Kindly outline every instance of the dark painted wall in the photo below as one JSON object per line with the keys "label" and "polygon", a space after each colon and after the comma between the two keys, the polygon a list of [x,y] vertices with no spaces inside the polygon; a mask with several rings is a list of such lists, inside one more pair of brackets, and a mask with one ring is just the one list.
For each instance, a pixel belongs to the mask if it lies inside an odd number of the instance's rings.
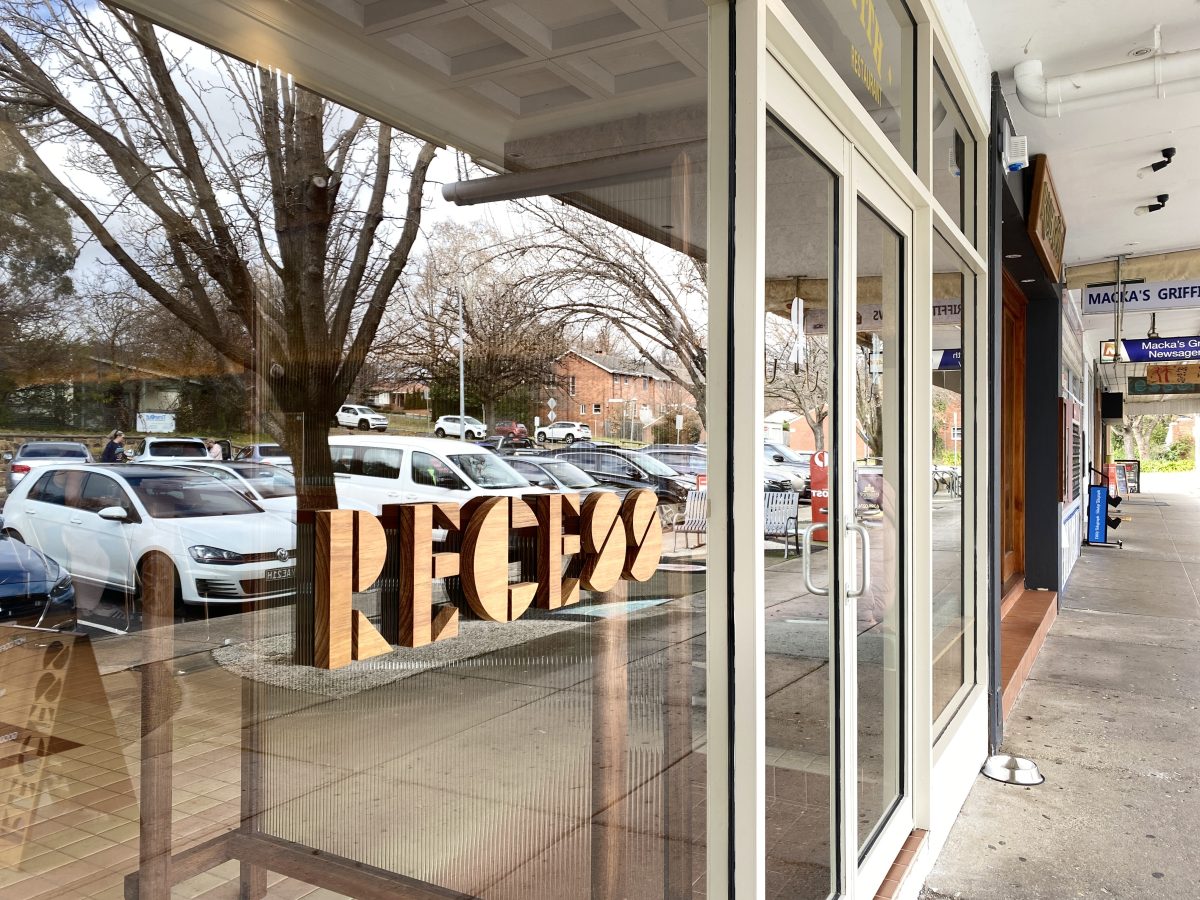
{"label": "dark painted wall", "polygon": [[[1059,396],[1060,392],[1061,302],[1050,302],[1044,297],[1028,303],[1026,385],[1026,434],[1025,579],[1027,588],[1041,588],[1058,591],[1060,556],[1059,450],[1060,430]],[[1054,293],[1058,296],[1059,286],[1054,285]]]}

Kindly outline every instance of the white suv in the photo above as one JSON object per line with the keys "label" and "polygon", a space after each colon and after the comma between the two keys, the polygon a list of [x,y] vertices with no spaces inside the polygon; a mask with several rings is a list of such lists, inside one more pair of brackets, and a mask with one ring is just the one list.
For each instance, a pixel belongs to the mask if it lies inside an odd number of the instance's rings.
{"label": "white suv", "polygon": [[357,428],[364,431],[371,430],[385,432],[389,423],[388,417],[365,406],[351,405],[342,405],[335,416],[337,426],[352,428]]}
{"label": "white suv", "polygon": [[464,422],[466,431],[465,436],[466,440],[475,440],[482,439],[487,433],[487,426],[479,420],[469,416],[461,418],[455,415],[439,417],[434,426],[434,435],[440,439],[448,436],[459,437],[462,429],[460,422]]}
{"label": "white suv", "polygon": [[590,440],[592,435],[589,425],[581,422],[559,421],[546,425],[540,426],[536,432],[536,439],[540,444],[549,441],[564,441],[569,444],[577,440]]}

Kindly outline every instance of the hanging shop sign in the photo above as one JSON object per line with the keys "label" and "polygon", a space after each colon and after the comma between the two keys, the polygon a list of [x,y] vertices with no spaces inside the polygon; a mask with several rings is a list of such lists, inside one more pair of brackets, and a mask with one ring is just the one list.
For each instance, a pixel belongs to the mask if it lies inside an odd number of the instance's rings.
{"label": "hanging shop sign", "polygon": [[[962,318],[962,302],[958,299],[951,300],[935,300],[932,306],[933,326],[961,326]],[[882,304],[860,304],[857,308],[857,331],[862,332],[882,332],[886,324]],[[804,310],[804,332],[809,335],[826,335],[829,331],[827,307],[809,307]]]}
{"label": "hanging shop sign", "polygon": [[[1200,359],[1200,336],[1135,339],[1122,339],[1121,343],[1123,360],[1131,362],[1162,362],[1180,360]],[[1102,342],[1102,361],[1117,361],[1116,355],[1112,351],[1113,341]]]}
{"label": "hanging shop sign", "polygon": [[938,370],[961,370],[963,359],[961,347],[957,349],[948,349],[933,352],[933,369]]}
{"label": "hanging shop sign", "polygon": [[1160,383],[1152,382],[1146,377],[1128,377],[1127,391],[1130,396],[1149,396],[1179,394],[1200,394],[1200,372],[1192,382],[1178,383],[1164,382]]}
{"label": "hanging shop sign", "polygon": [[1058,282],[1062,276],[1066,228],[1061,206],[1051,177],[1046,155],[1038,154],[1031,159],[1033,184],[1029,217],[1027,223],[1027,232],[1047,273],[1053,281]]}
{"label": "hanging shop sign", "polygon": [[1160,364],[1147,366],[1145,377],[1150,384],[1168,385],[1200,382],[1200,363],[1186,363],[1188,364],[1168,365]]}
{"label": "hanging shop sign", "polygon": [[1125,283],[1119,292],[1115,284],[1089,285],[1083,290],[1082,311],[1084,315],[1112,314],[1118,303],[1124,301],[1124,312],[1134,312],[1200,308],[1200,277],[1179,280],[1156,282]]}
{"label": "hanging shop sign", "polygon": [[[634,489],[622,501],[615,493],[597,492],[580,501],[578,495],[551,493],[523,497],[492,496],[473,499],[465,504],[425,503],[385,506],[381,517],[354,510],[302,511],[298,520],[311,528],[315,566],[314,619],[309,646],[302,648],[298,658],[320,668],[333,669],[391,651],[393,646],[418,647],[458,635],[459,611],[456,605],[432,606],[432,580],[457,577],[463,600],[481,620],[512,623],[533,606],[550,611],[579,602],[581,588],[598,593],[612,590],[619,581],[648,581],[658,569],[662,547],[662,529],[654,491]],[[536,558],[536,580],[509,583],[510,537],[514,532],[533,545]],[[380,593],[381,631],[351,604],[352,594],[377,584]],[[433,528],[454,532],[457,551],[434,552]],[[394,577],[380,579],[389,558],[395,562]]]}

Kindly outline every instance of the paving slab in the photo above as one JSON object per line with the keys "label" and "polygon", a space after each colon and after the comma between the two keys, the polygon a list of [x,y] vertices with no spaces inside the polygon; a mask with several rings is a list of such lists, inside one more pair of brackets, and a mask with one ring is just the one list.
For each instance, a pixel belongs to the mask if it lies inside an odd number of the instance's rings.
{"label": "paving slab", "polygon": [[1001,784],[979,777],[921,893],[926,900],[1039,900],[1053,898],[1142,898],[1190,900],[1200,896],[1200,781],[1200,642],[1200,541],[1190,539],[1200,523],[1200,481],[1186,475],[1150,481],[1160,493],[1128,499],[1120,510],[1132,517],[1120,529],[1128,550],[1085,550],[1064,588],[1061,611],[1006,726],[1002,751],[1035,759],[1046,777],[1045,784],[1028,788]]}

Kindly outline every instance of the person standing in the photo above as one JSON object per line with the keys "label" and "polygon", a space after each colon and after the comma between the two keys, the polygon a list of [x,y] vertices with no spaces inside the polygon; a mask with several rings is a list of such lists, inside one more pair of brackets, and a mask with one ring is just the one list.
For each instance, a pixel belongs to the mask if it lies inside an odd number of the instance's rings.
{"label": "person standing", "polygon": [[116,463],[122,461],[122,456],[124,440],[124,435],[122,431],[118,430],[113,430],[107,437],[107,442],[102,452],[100,459],[100,463]]}
{"label": "person standing", "polygon": [[214,460],[219,460],[223,459],[223,453],[221,445],[217,443],[214,439],[209,438],[205,440],[205,444],[208,449],[208,458]]}

